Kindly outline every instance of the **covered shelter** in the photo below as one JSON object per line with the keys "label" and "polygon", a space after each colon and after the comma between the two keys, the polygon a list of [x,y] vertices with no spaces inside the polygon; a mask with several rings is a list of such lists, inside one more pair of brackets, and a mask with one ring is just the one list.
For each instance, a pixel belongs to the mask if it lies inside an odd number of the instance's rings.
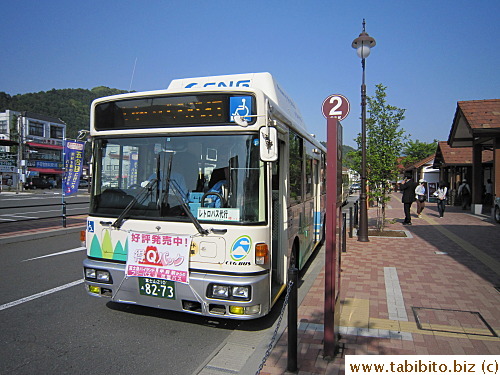
{"label": "covered shelter", "polygon": [[472,190],[472,204],[471,208],[474,213],[482,213],[482,207],[483,189],[485,178],[483,164],[483,153],[486,149],[492,152],[492,176],[490,177],[493,183],[492,188],[493,197],[500,196],[500,99],[461,101],[458,102],[447,144],[453,148],[470,148],[472,153],[472,161],[471,176],[465,175],[460,176],[461,179],[466,178],[470,183]]}
{"label": "covered shelter", "polygon": [[[451,148],[446,141],[439,141],[434,162],[433,167],[440,170],[439,181],[445,182],[450,189],[449,200],[452,205],[456,203],[456,192],[460,183],[465,178],[472,182],[472,147]],[[492,150],[482,150],[482,161],[483,179],[485,180],[492,178],[493,154]]]}

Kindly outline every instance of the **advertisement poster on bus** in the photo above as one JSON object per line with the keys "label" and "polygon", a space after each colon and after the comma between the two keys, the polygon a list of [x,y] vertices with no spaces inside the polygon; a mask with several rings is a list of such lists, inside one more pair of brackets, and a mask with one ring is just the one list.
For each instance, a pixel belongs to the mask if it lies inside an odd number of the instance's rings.
{"label": "advertisement poster on bus", "polygon": [[126,275],[130,277],[145,277],[168,280],[183,283],[189,283],[189,254],[191,242],[191,237],[187,235],[171,235],[130,232],[128,236],[128,251],[126,267]]}
{"label": "advertisement poster on bus", "polygon": [[71,195],[78,192],[78,186],[83,169],[84,155],[84,150],[85,142],[65,140],[64,159],[65,174],[62,182],[63,192],[64,195]]}

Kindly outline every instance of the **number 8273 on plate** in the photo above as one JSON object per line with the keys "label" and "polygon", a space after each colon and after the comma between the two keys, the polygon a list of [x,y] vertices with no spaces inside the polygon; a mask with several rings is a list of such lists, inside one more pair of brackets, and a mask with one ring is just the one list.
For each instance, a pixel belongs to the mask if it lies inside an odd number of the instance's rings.
{"label": "number 8273 on plate", "polygon": [[175,299],[175,283],[169,280],[149,278],[139,277],[139,291],[141,295],[170,299]]}

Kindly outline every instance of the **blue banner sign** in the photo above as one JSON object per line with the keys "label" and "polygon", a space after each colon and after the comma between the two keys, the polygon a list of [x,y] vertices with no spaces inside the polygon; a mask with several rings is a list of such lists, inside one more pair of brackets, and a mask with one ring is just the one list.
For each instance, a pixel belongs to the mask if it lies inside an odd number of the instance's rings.
{"label": "blue banner sign", "polygon": [[84,147],[85,143],[77,141],[65,141],[65,172],[63,180],[63,195],[70,195],[76,193],[78,190],[79,181],[83,170],[84,152]]}

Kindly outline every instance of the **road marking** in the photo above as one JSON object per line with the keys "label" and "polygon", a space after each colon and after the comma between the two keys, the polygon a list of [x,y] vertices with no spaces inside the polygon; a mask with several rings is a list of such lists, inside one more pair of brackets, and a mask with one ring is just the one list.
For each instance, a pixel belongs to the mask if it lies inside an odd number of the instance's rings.
{"label": "road marking", "polygon": [[[19,219],[39,219],[38,217],[32,216],[26,216],[19,214],[10,214],[12,215],[7,215],[9,216],[13,218],[14,219],[10,219],[0,218],[3,220],[19,221]],[[1,215],[4,216],[8,216],[6,215]]]}
{"label": "road marking", "polygon": [[0,305],[0,311],[7,309],[32,300],[49,295],[56,292],[72,287],[81,284],[85,280],[81,279],[70,283],[62,285],[58,287],[54,288],[26,297],[17,300],[6,304]]}
{"label": "road marking", "polygon": [[55,256],[69,253],[86,250],[86,247],[79,247],[77,248],[66,250],[59,252],[45,255],[37,257],[26,259],[21,262],[23,262],[40,259]]}

